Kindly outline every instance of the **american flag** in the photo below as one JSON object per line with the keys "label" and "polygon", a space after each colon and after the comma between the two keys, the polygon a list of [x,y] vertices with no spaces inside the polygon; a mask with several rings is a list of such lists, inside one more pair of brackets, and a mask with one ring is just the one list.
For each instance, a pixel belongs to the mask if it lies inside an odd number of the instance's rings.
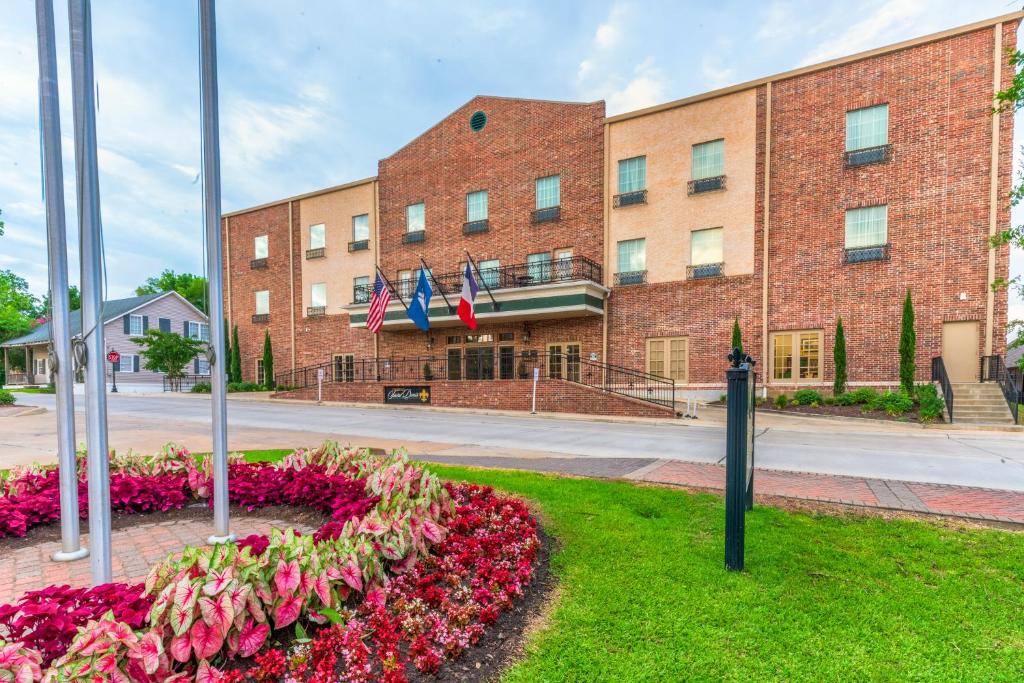
{"label": "american flag", "polygon": [[382,326],[387,308],[391,299],[391,294],[386,286],[380,273],[378,271],[376,278],[368,312],[367,323],[367,328],[374,333],[378,333]]}

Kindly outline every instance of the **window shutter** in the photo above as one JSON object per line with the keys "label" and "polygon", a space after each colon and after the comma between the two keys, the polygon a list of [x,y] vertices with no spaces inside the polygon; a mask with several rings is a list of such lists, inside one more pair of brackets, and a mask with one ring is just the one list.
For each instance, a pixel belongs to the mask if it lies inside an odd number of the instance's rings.
{"label": "window shutter", "polygon": [[126,314],[123,318],[123,330],[126,335],[130,333],[130,316]]}
{"label": "window shutter", "polygon": [[193,374],[199,375],[199,360],[198,356],[194,358],[193,365]]}
{"label": "window shutter", "polygon": [[133,359],[133,372],[138,373],[139,371],[139,356],[134,354]]}
{"label": "window shutter", "polygon": [[169,318],[159,318],[158,320],[159,330],[162,332],[170,332],[171,322]]}
{"label": "window shutter", "polygon": [[145,333],[149,328],[149,321],[148,316],[144,315],[142,316],[143,320],[143,332]]}
{"label": "window shutter", "polygon": [[189,323],[186,319],[186,321],[183,321],[183,336],[188,337],[189,329]]}

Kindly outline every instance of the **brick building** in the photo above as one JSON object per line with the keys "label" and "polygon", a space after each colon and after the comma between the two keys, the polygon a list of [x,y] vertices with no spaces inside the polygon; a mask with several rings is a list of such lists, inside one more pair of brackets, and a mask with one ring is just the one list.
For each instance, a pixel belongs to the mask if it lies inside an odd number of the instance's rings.
{"label": "brick building", "polygon": [[[1008,248],[989,249],[988,238],[1009,226],[1013,115],[992,115],[993,93],[1009,84],[1013,75],[1005,48],[1014,47],[1021,12],[964,27],[625,114],[606,117],[603,102],[574,103],[477,96],[379,164],[377,176],[224,215],[226,304],[231,323],[238,326],[245,379],[260,380],[263,335],[270,331],[278,371],[299,370],[283,382],[302,385],[302,368],[325,366],[334,397],[370,401],[380,389],[361,385],[381,379],[429,382],[448,404],[469,405],[485,391],[495,405],[523,407],[517,381],[536,366],[545,380],[579,379],[584,375],[627,384],[670,377],[677,395],[718,396],[734,320],[770,391],[832,386],[832,342],[838,317],[845,323],[850,385],[896,385],[901,302],[909,287],[916,310],[918,380],[929,381],[932,358],[942,357],[953,382],[976,382],[980,357],[1004,353],[1008,294],[988,285],[1008,275]],[[434,285],[456,306],[468,251],[488,288],[477,296],[478,330],[468,331],[436,290],[431,305],[431,331],[422,333],[404,314],[422,262],[430,268]],[[365,329],[375,265],[396,291],[379,336]],[[593,405],[591,409],[628,413],[636,408]]]}

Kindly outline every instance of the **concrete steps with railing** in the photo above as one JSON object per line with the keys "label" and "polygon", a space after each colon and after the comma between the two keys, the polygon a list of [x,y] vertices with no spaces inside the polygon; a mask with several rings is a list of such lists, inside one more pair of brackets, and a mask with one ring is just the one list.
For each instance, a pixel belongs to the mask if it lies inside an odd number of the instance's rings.
{"label": "concrete steps with railing", "polygon": [[986,382],[982,383],[952,383],[954,402],[954,423],[971,424],[1014,424],[1013,418],[998,382]]}

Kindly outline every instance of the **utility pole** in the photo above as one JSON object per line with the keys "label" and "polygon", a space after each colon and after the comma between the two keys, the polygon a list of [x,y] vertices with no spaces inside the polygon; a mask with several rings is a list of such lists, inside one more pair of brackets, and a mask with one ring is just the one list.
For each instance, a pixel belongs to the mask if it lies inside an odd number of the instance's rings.
{"label": "utility pole", "polygon": [[92,583],[96,585],[111,582],[110,511],[107,416],[102,309],[103,255],[98,174],[90,0],[69,0],[69,14],[76,170],[81,267],[82,343],[85,347],[84,360],[86,372],[85,397],[88,459],[89,527],[91,550]]}
{"label": "utility pole", "polygon": [[80,546],[80,533],[78,499],[78,479],[76,458],[73,386],[73,367],[69,321],[68,270],[57,67],[52,0],[36,0],[36,10],[41,132],[43,151],[43,183],[46,214],[50,301],[50,346],[49,371],[54,379],[57,421],[58,461],[61,520],[61,549],[53,554],[54,561],[70,561],[87,557],[88,549]]}
{"label": "utility pole", "polygon": [[221,369],[225,355],[225,341],[223,337],[223,298],[218,91],[217,78],[215,0],[199,0],[201,95],[202,145],[204,221],[206,235],[210,342],[211,391],[213,442],[213,473],[214,535],[208,539],[211,544],[233,542],[235,537],[230,533],[229,520],[226,405],[226,375]]}

